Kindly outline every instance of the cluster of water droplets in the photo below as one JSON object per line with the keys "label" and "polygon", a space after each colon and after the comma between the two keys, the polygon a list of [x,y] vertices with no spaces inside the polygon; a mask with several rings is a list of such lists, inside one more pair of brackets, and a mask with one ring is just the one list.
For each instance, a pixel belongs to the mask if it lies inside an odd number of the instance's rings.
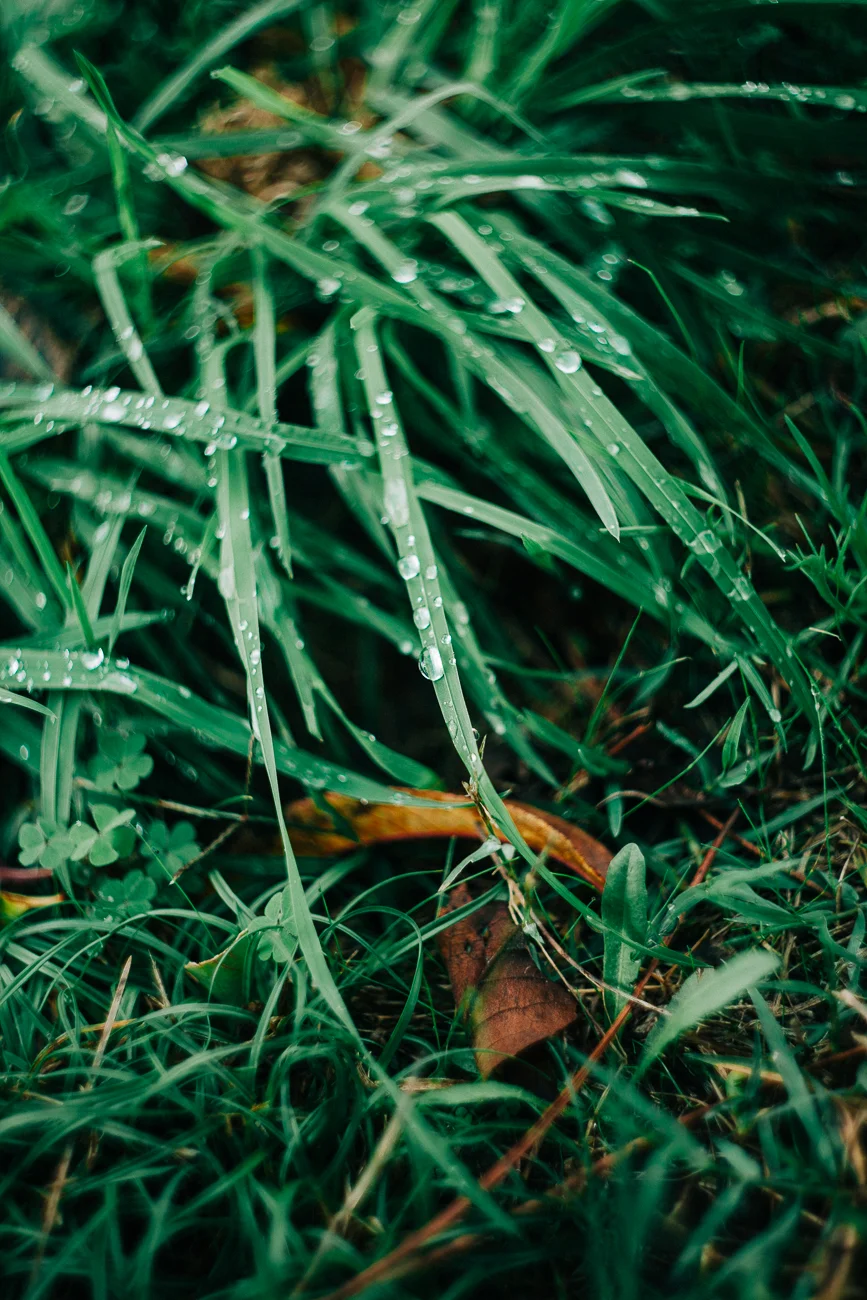
{"label": "cluster of water droplets", "polygon": [[680,102],[694,98],[717,98],[731,96],[805,104],[809,103],[864,113],[867,109],[867,94],[859,89],[854,93],[839,88],[815,86],[802,86],[789,82],[774,84],[747,80],[743,82],[724,85],[701,83],[675,83],[651,86],[624,86],[620,92],[623,98],[642,101],[668,99]]}
{"label": "cluster of water droplets", "polygon": [[182,155],[166,152],[158,153],[153,162],[147,164],[143,169],[143,173],[148,180],[159,181],[177,178],[185,172],[188,166],[188,160]]}
{"label": "cluster of water droplets", "polygon": [[123,658],[107,659],[102,648],[79,650],[66,647],[51,652],[17,649],[7,653],[5,660],[0,659],[0,681],[11,688],[23,687],[26,692],[58,688],[73,689],[101,689],[130,696],[138,690],[138,682],[127,671],[130,660]]}
{"label": "cluster of water droplets", "polygon": [[[49,435],[60,422],[65,425],[91,422],[128,427],[147,433],[164,433],[205,443],[205,457],[210,458],[217,450],[233,450],[239,443],[277,455],[284,454],[291,441],[309,440],[312,447],[321,445],[321,433],[278,424],[271,426],[254,416],[229,408],[214,409],[206,398],[194,401],[120,389],[115,385],[102,390],[89,385],[80,390],[56,389],[53,384],[29,385],[6,384],[0,387],[0,404],[25,408],[28,421]],[[373,455],[374,449],[368,441],[345,438],[347,457]],[[126,342],[133,348],[138,338],[130,335]]]}

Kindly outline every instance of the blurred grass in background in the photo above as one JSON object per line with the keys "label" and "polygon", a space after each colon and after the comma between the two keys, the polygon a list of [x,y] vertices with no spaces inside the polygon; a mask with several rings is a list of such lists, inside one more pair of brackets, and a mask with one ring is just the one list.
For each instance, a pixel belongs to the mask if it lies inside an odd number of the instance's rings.
{"label": "blurred grass in background", "polygon": [[[0,221],[0,737],[5,921],[0,937],[2,1270],[11,1296],[264,1297],[327,1294],[424,1225],[456,1190],[470,1196],[460,1249],[378,1289],[380,1295],[705,1296],[837,1298],[856,1294],[864,1211],[864,711],[867,550],[864,387],[867,13],[862,3],[455,2],[335,7],[326,3],[8,3],[4,4]],[[436,842],[295,861],[281,801],[324,791],[411,808],[402,787],[460,789],[464,781],[517,851],[500,863],[524,898],[527,931],[581,993],[578,1025],[551,1044],[536,1082],[481,1081],[434,942],[438,885],[462,852]],[[683,923],[644,998],[663,1009],[692,970],[752,971],[716,1000],[666,1016],[645,1003],[531,1161],[490,1193],[475,1184],[597,1044],[613,1012],[592,980],[660,954],[679,914]],[[507,792],[577,823],[615,847],[638,842],[648,890],[646,926],[630,947],[580,882],[535,862],[501,801]],[[704,883],[681,893],[731,813],[739,814]],[[668,1057],[644,1042],[655,1023],[687,1035]],[[506,890],[485,859],[474,865],[480,899]],[[224,954],[196,979],[184,967]]]}

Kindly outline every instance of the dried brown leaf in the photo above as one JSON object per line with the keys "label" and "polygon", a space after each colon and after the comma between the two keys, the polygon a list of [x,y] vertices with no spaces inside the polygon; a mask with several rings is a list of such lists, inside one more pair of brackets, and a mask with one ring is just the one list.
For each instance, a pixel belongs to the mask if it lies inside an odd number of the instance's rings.
{"label": "dried brown leaf", "polygon": [[[285,811],[293,848],[299,856],[316,857],[333,856],[364,845],[428,838],[456,837],[483,840],[489,833],[474,805],[453,807],[463,796],[439,792],[405,790],[416,801],[424,800],[424,805],[370,805],[330,792],[323,797],[337,815],[333,818],[310,799],[301,799],[287,806]],[[505,804],[525,842],[536,853],[547,853],[549,858],[569,868],[601,892],[611,854],[604,846],[576,826],[546,812],[511,800]],[[506,838],[496,830],[501,842]]]}
{"label": "dried brown leaf", "polygon": [[[524,936],[511,919],[505,902],[496,902],[480,908],[440,933],[440,949],[449,974],[456,1004],[464,1009],[471,1025],[479,1072],[485,1079],[507,1059],[513,1058],[562,1031],[577,1018],[575,1000],[563,986],[551,980],[535,965]],[[462,883],[452,890],[441,916],[472,902],[468,886]]]}

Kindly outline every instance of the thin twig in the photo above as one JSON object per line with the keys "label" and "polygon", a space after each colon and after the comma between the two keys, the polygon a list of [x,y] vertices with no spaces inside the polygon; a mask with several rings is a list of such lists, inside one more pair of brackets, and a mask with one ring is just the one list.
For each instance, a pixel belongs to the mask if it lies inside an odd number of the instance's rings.
{"label": "thin twig", "polygon": [[[100,1068],[105,1055],[111,1033],[114,1028],[131,969],[133,955],[129,955],[120,974],[114,994],[93,1058],[91,1077],[85,1083],[82,1091],[90,1091],[94,1084],[96,1074]],[[92,1130],[88,1142],[87,1165],[88,1169],[92,1168],[98,1150],[99,1138],[96,1130]]]}

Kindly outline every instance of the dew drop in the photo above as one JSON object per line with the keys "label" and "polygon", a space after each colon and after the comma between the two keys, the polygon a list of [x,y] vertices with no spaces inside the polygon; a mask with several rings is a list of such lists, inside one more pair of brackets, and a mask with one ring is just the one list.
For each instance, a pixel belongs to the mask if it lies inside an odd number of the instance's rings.
{"label": "dew drop", "polygon": [[[392,526],[397,528],[406,526],[409,521],[409,506],[406,486],[403,478],[388,478],[385,485],[384,498],[385,509]],[[416,559],[416,572],[418,569],[418,563]]]}
{"label": "dew drop", "polygon": [[443,678],[444,672],[442,660],[439,650],[435,647],[426,647],[419,660],[419,667],[422,674],[426,679],[435,682]]}
{"label": "dew drop", "polygon": [[555,362],[556,368],[562,372],[568,374],[574,373],[581,367],[581,359],[578,353],[572,350],[567,350],[556,357]]}
{"label": "dew drop", "polygon": [[418,275],[417,264],[414,260],[407,260],[392,273],[392,277],[395,282],[401,284],[409,284],[416,280]]}
{"label": "dew drop", "polygon": [[411,554],[402,557],[398,562],[398,571],[403,579],[408,581],[417,576],[420,570],[420,564],[417,555]]}

